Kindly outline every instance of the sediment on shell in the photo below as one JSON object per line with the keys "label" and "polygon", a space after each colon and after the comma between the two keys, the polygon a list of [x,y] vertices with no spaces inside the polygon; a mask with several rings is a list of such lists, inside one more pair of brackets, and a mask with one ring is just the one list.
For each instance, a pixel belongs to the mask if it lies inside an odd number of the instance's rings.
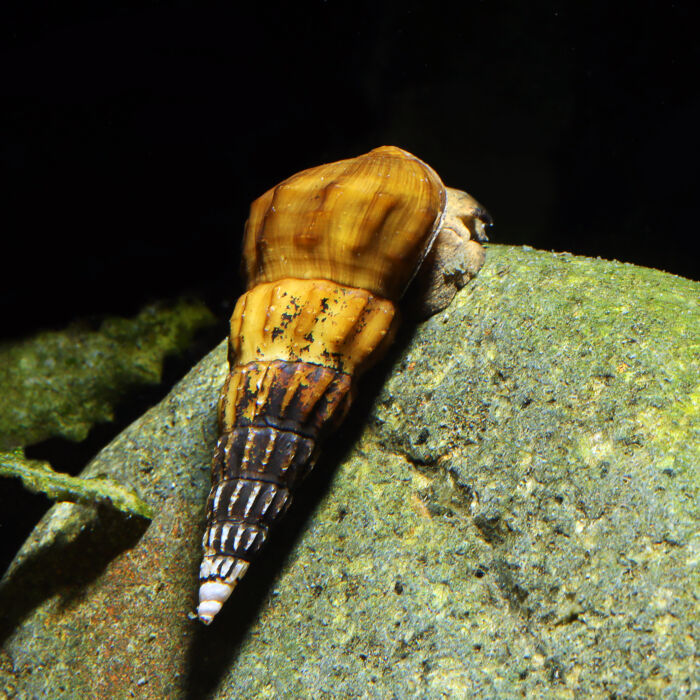
{"label": "sediment on shell", "polygon": [[230,356],[233,365],[280,360],[315,364],[350,375],[355,375],[376,362],[392,340],[399,320],[395,304],[366,290],[342,285],[326,280],[286,279],[259,285],[242,296],[238,301],[231,319]]}

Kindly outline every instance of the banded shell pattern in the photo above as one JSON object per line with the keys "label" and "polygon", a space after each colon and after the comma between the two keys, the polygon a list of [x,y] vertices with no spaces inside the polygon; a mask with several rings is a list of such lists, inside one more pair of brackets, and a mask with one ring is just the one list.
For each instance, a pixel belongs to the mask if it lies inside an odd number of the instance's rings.
{"label": "banded shell pattern", "polygon": [[229,352],[230,370],[219,400],[220,435],[214,454],[201,568],[198,616],[206,624],[210,623],[267,539],[269,531],[289,507],[294,490],[314,464],[320,442],[346,415],[359,374],[379,359],[394,336],[399,319],[396,304],[410,282],[438,232],[445,211],[446,191],[439,177],[430,167],[402,149],[382,146],[362,156],[312,168],[288,178],[253,202],[244,235],[243,262],[248,291],[239,298],[232,316]]}

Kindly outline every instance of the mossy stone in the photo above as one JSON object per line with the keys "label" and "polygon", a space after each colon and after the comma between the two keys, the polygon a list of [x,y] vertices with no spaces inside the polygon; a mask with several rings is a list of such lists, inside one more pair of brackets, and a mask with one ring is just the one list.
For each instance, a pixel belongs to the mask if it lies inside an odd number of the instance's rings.
{"label": "mossy stone", "polygon": [[5,626],[0,679],[19,696],[208,697],[218,698],[689,697],[697,692],[698,578],[698,468],[699,284],[664,273],[625,264],[491,245],[484,268],[446,310],[411,331],[385,366],[386,379],[378,391],[379,371],[366,378],[349,422],[341,429],[262,558],[251,569],[210,629],[192,620],[209,460],[215,439],[215,400],[226,369],[224,344],[206,358],[163,401],[118,437],[87,469],[90,474],[109,475],[133,486],[157,512],[146,533],[130,529],[127,521],[68,504],[57,505],[39,525],[3,581],[1,606],[13,612]]}

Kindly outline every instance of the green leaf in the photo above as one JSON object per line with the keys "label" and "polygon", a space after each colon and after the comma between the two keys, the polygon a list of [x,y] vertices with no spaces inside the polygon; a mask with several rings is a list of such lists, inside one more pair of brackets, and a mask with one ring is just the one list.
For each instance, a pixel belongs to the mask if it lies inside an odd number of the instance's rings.
{"label": "green leaf", "polygon": [[67,501],[85,504],[108,503],[120,511],[148,519],[152,519],[152,509],[130,490],[110,479],[104,478],[85,478],[75,477],[54,471],[48,463],[27,459],[24,455],[23,450],[18,448],[7,452],[0,452],[0,476],[20,478],[27,489],[35,493],[40,492],[57,501]]}

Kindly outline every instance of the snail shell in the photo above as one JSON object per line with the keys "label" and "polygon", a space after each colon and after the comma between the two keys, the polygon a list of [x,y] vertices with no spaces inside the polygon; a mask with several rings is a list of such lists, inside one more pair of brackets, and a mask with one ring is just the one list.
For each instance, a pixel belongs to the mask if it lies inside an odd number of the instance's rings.
{"label": "snail shell", "polygon": [[212,464],[212,486],[207,505],[207,522],[203,541],[204,555],[201,567],[198,615],[202,623],[210,623],[265,542],[270,529],[290,505],[294,489],[313,466],[321,440],[346,416],[358,375],[379,359],[393,338],[399,320],[396,304],[413,278],[440,229],[446,209],[447,191],[434,170],[411,154],[396,147],[381,147],[359,157],[311,168],[290,177],[253,202],[244,233],[243,264],[248,290],[239,298],[232,316],[229,352],[230,369],[218,402],[220,433]]}

